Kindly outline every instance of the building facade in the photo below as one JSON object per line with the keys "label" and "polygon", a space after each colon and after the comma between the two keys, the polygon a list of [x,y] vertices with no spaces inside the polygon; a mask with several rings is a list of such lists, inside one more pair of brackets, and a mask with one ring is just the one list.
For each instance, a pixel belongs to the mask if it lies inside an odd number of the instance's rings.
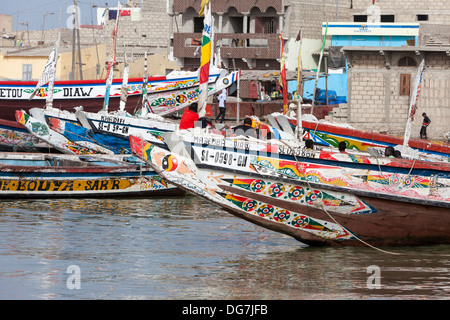
{"label": "building facade", "polygon": [[345,54],[348,60],[348,104],[340,106],[334,110],[334,115],[326,119],[330,120],[346,122],[360,129],[376,132],[382,132],[402,136],[404,133],[412,94],[419,64],[424,59],[425,65],[421,89],[417,105],[418,109],[412,129],[412,137],[418,138],[422,120],[421,114],[424,112],[431,118],[432,122],[428,129],[428,136],[437,139],[443,139],[450,130],[450,86],[450,54],[448,48],[437,47],[408,47],[389,47],[381,49],[376,47],[344,47]]}

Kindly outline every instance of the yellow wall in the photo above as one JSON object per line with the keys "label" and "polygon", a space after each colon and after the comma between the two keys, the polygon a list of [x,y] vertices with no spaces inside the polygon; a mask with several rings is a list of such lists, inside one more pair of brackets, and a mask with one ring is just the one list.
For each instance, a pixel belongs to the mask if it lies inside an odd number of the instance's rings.
{"label": "yellow wall", "polygon": [[[47,61],[49,57],[29,56],[7,56],[3,53],[0,53],[0,79],[7,80],[22,80],[22,64],[32,64],[32,77],[34,81],[37,81],[40,77]],[[94,46],[82,49],[83,79],[87,80],[92,79],[99,79],[96,73],[97,69],[96,64],[100,63],[100,76],[105,64],[106,48],[105,44],[101,44],[96,47]],[[69,75],[72,70],[72,52],[70,51],[59,53],[56,75],[55,74],[56,80],[69,80]],[[76,79],[79,79],[79,68],[77,63],[76,68]],[[78,54],[76,51],[76,57],[78,62]],[[97,50],[98,52],[98,60],[97,57]]]}
{"label": "yellow wall", "polygon": [[[163,53],[157,53],[159,54],[147,55],[147,71],[150,76],[156,76],[160,75],[165,76],[168,69],[173,70],[180,70],[179,66],[175,61],[171,61],[167,58],[167,54]],[[145,58],[141,58],[129,63],[129,78],[139,78],[143,77],[144,73],[144,64]],[[115,69],[114,76],[116,78],[122,78],[123,74],[124,64],[120,63]]]}
{"label": "yellow wall", "polygon": [[[83,80],[85,80],[105,78],[105,71],[102,77],[102,71],[105,66],[106,48],[106,44],[99,44],[99,45],[86,48],[82,49],[81,52]],[[59,80],[69,80],[69,76],[72,71],[72,52],[70,51],[68,52],[60,53],[59,56],[56,77]],[[75,79],[80,80],[78,57],[78,51],[75,52],[76,60],[75,71],[76,75]],[[96,66],[98,62],[100,65],[100,75],[96,75],[97,68]],[[96,57],[98,52],[98,58]]]}
{"label": "yellow wall", "polygon": [[49,57],[18,57],[20,56],[8,57],[4,56],[4,54],[0,54],[0,79],[5,80],[22,80],[22,64],[32,64],[32,76],[33,80],[37,80],[41,75],[46,62]]}
{"label": "yellow wall", "polygon": [[[32,64],[32,77],[35,82],[40,78],[48,57],[41,57],[25,56],[27,57],[13,56],[6,57],[0,52],[0,79],[5,80],[22,80],[22,64]],[[94,46],[82,49],[83,80],[97,79],[106,79],[106,59],[107,53],[105,44],[101,44],[96,47]],[[149,76],[166,75],[166,70],[180,70],[179,65],[175,62],[168,59],[166,53],[160,53],[147,56],[147,65]],[[59,52],[56,74],[56,80],[69,80],[69,76],[72,70],[72,51]],[[138,78],[143,77],[144,71],[144,57],[129,63],[129,78]],[[121,63],[114,68],[114,78],[122,78],[124,65],[125,64]],[[79,68],[77,63],[75,67],[76,75],[75,79],[79,80]],[[97,63],[100,63],[100,75],[97,75]],[[78,62],[78,54],[76,51],[76,61]]]}

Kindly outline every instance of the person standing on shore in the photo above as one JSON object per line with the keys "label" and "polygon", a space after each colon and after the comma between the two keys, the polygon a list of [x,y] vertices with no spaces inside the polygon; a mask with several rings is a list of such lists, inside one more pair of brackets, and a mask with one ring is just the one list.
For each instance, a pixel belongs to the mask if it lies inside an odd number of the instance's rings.
{"label": "person standing on shore", "polygon": [[430,118],[425,114],[427,113],[422,113],[423,119],[424,117],[422,125],[420,132],[420,138],[423,139],[427,139],[427,128],[431,122]]}
{"label": "person standing on shore", "polygon": [[218,121],[220,117],[220,123],[223,123],[225,115],[226,109],[226,99],[227,97],[226,93],[226,89],[222,89],[222,91],[220,95],[218,96],[219,106],[219,113],[215,120]]}

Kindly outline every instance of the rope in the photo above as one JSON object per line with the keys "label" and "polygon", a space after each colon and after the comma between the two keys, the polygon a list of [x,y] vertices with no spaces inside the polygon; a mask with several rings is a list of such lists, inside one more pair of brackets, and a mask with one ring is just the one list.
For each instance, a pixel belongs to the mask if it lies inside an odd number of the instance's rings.
{"label": "rope", "polygon": [[[341,225],[326,209],[323,202],[323,199],[321,199],[320,206],[323,211],[338,225],[343,229],[346,230],[359,241],[365,245],[381,252],[394,255],[400,255],[400,253],[392,252],[381,249],[374,246],[368,243],[361,239],[355,234],[346,228]],[[305,174],[301,165],[301,161],[299,161],[293,150],[291,146],[281,140],[278,141],[280,141],[287,146],[291,150],[294,157],[295,158],[298,165],[299,169],[305,180],[311,190],[313,189],[310,184]]]}

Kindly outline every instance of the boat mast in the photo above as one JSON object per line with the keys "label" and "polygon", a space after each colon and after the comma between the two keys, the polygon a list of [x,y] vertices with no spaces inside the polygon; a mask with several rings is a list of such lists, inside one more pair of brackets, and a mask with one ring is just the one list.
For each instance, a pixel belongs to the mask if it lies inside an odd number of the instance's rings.
{"label": "boat mast", "polygon": [[302,96],[302,73],[301,52],[301,30],[300,30],[296,40],[297,41],[299,42],[298,66],[297,69],[297,123],[297,139],[302,142],[302,126],[301,113],[302,115],[301,103],[303,99]]}
{"label": "boat mast", "polygon": [[110,90],[113,78],[114,70],[114,66],[116,63],[116,48],[118,28],[118,24],[120,15],[121,4],[118,0],[118,7],[115,26],[112,32],[112,42],[110,50],[110,59],[107,66],[107,76],[106,87],[104,99],[103,111],[108,112],[109,100]]}
{"label": "boat mast", "polygon": [[316,74],[314,89],[312,101],[311,111],[311,115],[313,115],[313,111],[315,103],[315,98],[316,90],[318,83],[321,66],[324,50],[325,45],[326,41],[327,32],[328,28],[328,22],[327,22],[323,40],[318,66]]}
{"label": "boat mast", "polygon": [[82,70],[81,49],[80,40],[79,27],[80,29],[78,11],[77,0],[74,0],[73,10],[74,18],[73,28],[72,43],[72,79],[70,80],[75,80],[76,77],[75,72],[76,59],[75,52],[75,48],[76,36],[77,34],[78,50],[78,60],[79,66],[80,80],[84,79],[83,78]]}
{"label": "boat mast", "polygon": [[211,21],[211,9],[210,0],[202,0],[202,6],[198,16],[204,15],[204,28],[203,30],[202,41],[201,60],[199,72],[199,79],[200,85],[199,90],[198,107],[199,105],[198,112],[199,118],[205,117],[206,111],[206,107],[208,95],[208,87],[210,67],[211,55],[212,50],[211,47],[212,46],[211,41],[212,28]]}
{"label": "boat mast", "polygon": [[415,79],[415,83],[414,90],[412,93],[411,97],[409,110],[408,115],[408,117],[405,129],[404,141],[403,145],[405,148],[408,147],[411,131],[412,122],[414,121],[414,117],[417,110],[417,103],[421,88],[423,74],[424,62],[424,58],[418,68],[417,74]]}
{"label": "boat mast", "polygon": [[124,64],[125,64],[124,68],[122,85],[121,92],[121,96],[119,108],[122,113],[123,111],[124,113],[128,95],[128,81],[129,71],[129,67],[127,59],[126,49],[124,49]]}

